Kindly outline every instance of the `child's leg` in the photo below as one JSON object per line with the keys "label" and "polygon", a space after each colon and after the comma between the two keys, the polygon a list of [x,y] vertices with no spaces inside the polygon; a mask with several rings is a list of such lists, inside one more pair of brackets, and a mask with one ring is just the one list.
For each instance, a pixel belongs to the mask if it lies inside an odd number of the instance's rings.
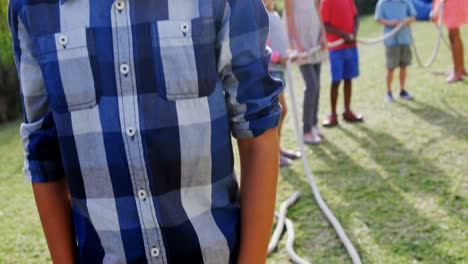
{"label": "child's leg", "polygon": [[318,80],[319,77],[316,73],[315,69],[315,65],[311,64],[305,64],[300,67],[301,72],[306,85],[306,89],[304,94],[303,111],[303,133],[306,134],[311,133],[312,126],[315,126],[317,123],[317,106],[319,93],[319,89]]}
{"label": "child's leg", "polygon": [[464,72],[465,69],[464,64],[464,53],[462,40],[460,34],[460,29],[458,28],[452,28],[454,29],[449,29],[449,36],[452,47],[452,54],[454,65],[454,74],[456,75]]}
{"label": "child's leg", "polygon": [[406,66],[402,66],[401,68],[400,66],[400,77],[399,75],[400,83],[400,92],[402,92],[405,88],[406,79],[407,73],[407,68]]}
{"label": "child's leg", "polygon": [[394,73],[394,69],[388,69],[387,74],[387,92],[391,92],[392,90],[392,85]]}
{"label": "child's leg", "polygon": [[303,134],[307,134],[311,132],[312,128],[315,124],[314,115],[315,102],[318,95],[317,78],[315,73],[313,64],[305,64],[301,66],[301,71],[306,87],[304,94],[304,102],[302,110]]}
{"label": "child's leg", "polygon": [[351,112],[351,106],[352,88],[352,80],[350,79],[345,79],[344,82],[344,102],[345,112],[347,113]]}
{"label": "child's leg", "polygon": [[333,81],[331,85],[331,97],[330,95],[331,101],[331,114],[334,116],[338,115],[337,114],[336,107],[337,109],[337,104],[339,87],[341,82],[339,81]]}

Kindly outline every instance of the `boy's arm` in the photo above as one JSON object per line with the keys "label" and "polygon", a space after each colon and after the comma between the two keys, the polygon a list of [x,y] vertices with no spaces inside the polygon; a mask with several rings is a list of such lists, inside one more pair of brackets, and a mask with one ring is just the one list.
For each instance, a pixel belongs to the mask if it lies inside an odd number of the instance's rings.
{"label": "boy's arm", "polygon": [[238,263],[265,263],[270,234],[273,222],[273,216],[275,205],[276,189],[278,173],[278,139],[276,129],[270,129],[260,136],[255,138],[249,139],[238,140],[241,166],[241,240],[240,253]]}
{"label": "boy's arm", "polygon": [[293,42],[295,42],[300,52],[306,51],[299,39],[296,28],[294,17],[294,1],[296,0],[285,0],[285,9],[287,21],[287,25],[288,31],[291,37]]}
{"label": "boy's arm", "polygon": [[37,207],[53,263],[74,263],[76,245],[71,212],[70,200],[65,179],[64,177],[63,177],[55,181],[44,183],[33,183],[33,189]]}
{"label": "boy's arm", "polygon": [[381,19],[376,20],[381,24],[385,26],[389,26],[393,27],[399,25],[401,22],[398,20],[391,20]]}
{"label": "boy's arm", "polygon": [[354,41],[356,39],[357,35],[360,25],[359,14],[358,16],[357,12],[354,18],[354,22],[353,37]]}
{"label": "boy's arm", "polygon": [[283,88],[281,83],[271,77],[268,71],[269,55],[265,49],[268,32],[268,16],[261,0],[240,1],[236,0],[226,0],[226,5],[220,8],[223,14],[219,32],[217,33],[218,67],[222,81],[231,129],[233,136],[238,139],[241,162],[241,219],[239,263],[265,263],[268,243],[272,226],[279,155],[276,128],[281,112],[278,97]]}
{"label": "boy's arm", "polygon": [[54,120],[48,102],[44,83],[32,40],[25,24],[19,14],[21,6],[17,0],[10,0],[8,14],[8,20],[11,32],[14,55],[21,86],[21,96],[24,115],[24,121],[21,125],[20,129],[24,150],[24,174],[32,184],[37,206],[51,255],[54,263],[73,263],[73,255],[76,243],[73,237],[70,203],[67,192],[58,142],[58,138]]}
{"label": "boy's arm", "polygon": [[352,41],[354,36],[352,34],[339,29],[331,25],[330,23],[324,22],[324,26],[326,31],[333,34],[340,36],[342,38],[347,42]]}

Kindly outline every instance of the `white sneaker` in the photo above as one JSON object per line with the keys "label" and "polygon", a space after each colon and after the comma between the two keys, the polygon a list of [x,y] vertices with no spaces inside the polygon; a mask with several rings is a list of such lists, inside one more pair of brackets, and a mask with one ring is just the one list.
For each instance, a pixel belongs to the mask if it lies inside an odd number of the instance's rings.
{"label": "white sneaker", "polygon": [[394,100],[393,96],[391,92],[387,92],[385,95],[384,101],[387,103],[393,103],[394,101]]}
{"label": "white sneaker", "polygon": [[314,137],[318,137],[323,138],[323,136],[321,132],[317,126],[313,126],[311,130],[311,132]]}
{"label": "white sneaker", "polygon": [[316,136],[312,134],[311,136],[304,136],[303,139],[304,143],[307,144],[311,144],[313,145],[320,144],[322,140],[320,136]]}

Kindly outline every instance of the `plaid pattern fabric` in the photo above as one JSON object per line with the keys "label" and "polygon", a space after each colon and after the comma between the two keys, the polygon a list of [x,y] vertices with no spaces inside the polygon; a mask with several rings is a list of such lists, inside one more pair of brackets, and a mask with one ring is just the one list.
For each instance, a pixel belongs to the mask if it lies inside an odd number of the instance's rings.
{"label": "plaid pattern fabric", "polygon": [[25,150],[25,174],[33,182],[47,182],[66,176],[72,200],[73,217],[78,249],[78,263],[235,263],[239,241],[239,190],[233,167],[231,134],[238,138],[252,138],[277,125],[280,109],[277,96],[283,86],[268,75],[269,54],[264,50],[268,30],[268,17],[261,0],[14,0],[10,0],[9,17],[17,66],[21,82],[21,92],[25,118],[20,130]]}

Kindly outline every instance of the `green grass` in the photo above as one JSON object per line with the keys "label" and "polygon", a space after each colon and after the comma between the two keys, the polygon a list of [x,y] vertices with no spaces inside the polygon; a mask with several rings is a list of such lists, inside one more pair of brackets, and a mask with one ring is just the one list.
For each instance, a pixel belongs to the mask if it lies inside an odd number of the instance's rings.
{"label": "green grass", "polygon": [[[342,224],[361,255],[364,263],[468,263],[468,82],[451,85],[444,83],[444,76],[430,74],[414,65],[411,69],[407,86],[417,99],[413,102],[398,102],[392,105],[383,104],[385,73],[383,47],[378,45],[360,48],[362,75],[355,83],[353,102],[354,109],[364,114],[366,118],[365,124],[353,125],[342,123],[341,127],[324,131],[327,140],[323,145],[307,148],[307,154],[323,197]],[[0,263],[46,263],[50,262],[30,187],[21,174],[22,152],[18,135],[19,121],[0,126]],[[278,190],[278,205],[296,190],[300,190],[302,195],[297,203],[290,208],[288,216],[294,221],[297,238],[295,246],[299,254],[315,263],[350,263],[345,250],[314,202],[300,162],[289,169],[282,170]],[[432,26],[424,23],[414,25],[415,37],[418,46],[425,57],[429,56],[436,36]],[[326,62],[323,67],[320,117],[325,117],[329,110],[329,66]],[[284,146],[292,148],[296,147],[292,120],[290,114],[286,121],[283,142]],[[362,20],[361,36],[377,36],[381,28],[368,17]],[[288,263],[282,239],[278,250],[270,256],[269,263]],[[444,46],[434,69],[448,69],[451,64],[448,50]],[[303,87],[299,72],[295,68],[294,73],[296,93],[300,100]],[[465,28],[463,32],[466,48],[468,52],[468,32]]]}
{"label": "green grass", "polygon": [[[383,103],[385,84],[384,49],[382,45],[360,47],[361,77],[354,82],[353,108],[366,116],[366,122],[358,125],[350,125],[342,122],[340,127],[333,129],[323,129],[327,140],[324,144],[307,148],[309,161],[323,196],[344,227],[365,263],[468,263],[468,82],[451,85],[445,83],[445,76],[431,74],[415,66],[411,67],[407,87],[417,99],[411,103],[399,101],[391,106]],[[312,194],[306,180],[301,163],[297,162],[292,168],[282,170],[278,190],[278,205],[296,190],[300,190],[303,194],[299,201],[289,211],[288,215],[295,223],[297,238],[295,246],[299,254],[315,263],[350,263],[344,248],[314,202]],[[418,23],[413,26],[416,42],[424,58],[428,58],[432,51],[436,36],[434,27],[426,23]],[[329,66],[326,62],[323,66],[320,114],[323,120],[329,112]],[[380,27],[373,22],[371,17],[364,17],[362,21],[360,37],[374,37],[380,33]],[[292,148],[296,146],[292,120],[290,116],[286,121],[283,145]],[[451,64],[449,50],[444,46],[437,62],[432,69],[448,70]],[[278,251],[270,256],[269,263],[288,263],[283,241]],[[294,76],[296,96],[302,96],[303,83],[299,72],[295,69]],[[465,50],[468,50],[468,30],[462,32],[465,42]],[[340,96],[339,107],[343,103]]]}

